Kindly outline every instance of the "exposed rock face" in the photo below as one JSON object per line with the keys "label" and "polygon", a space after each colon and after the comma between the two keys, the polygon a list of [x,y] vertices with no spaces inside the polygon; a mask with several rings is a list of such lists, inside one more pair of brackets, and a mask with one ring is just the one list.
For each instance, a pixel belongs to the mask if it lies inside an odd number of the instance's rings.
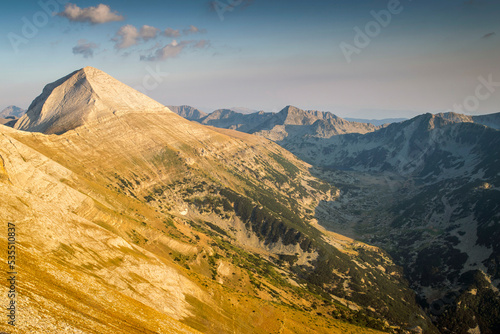
{"label": "exposed rock face", "polygon": [[292,146],[299,143],[302,139],[311,137],[328,138],[338,134],[351,133],[366,133],[376,130],[375,126],[368,124],[349,122],[328,112],[314,111],[305,111],[292,106],[288,106],[276,114],[273,114],[267,122],[261,124],[253,129],[252,133],[259,135],[280,143],[284,146]]}
{"label": "exposed rock face", "polygon": [[169,109],[139,92],[127,86],[103,72],[91,67],[85,67],[66,76],[46,86],[41,95],[36,98],[30,106],[26,114],[16,123],[15,128],[23,131],[40,132],[47,134],[60,134],[74,129],[84,124],[103,121],[120,114],[134,112],[148,113],[169,112]]}
{"label": "exposed rock face", "polygon": [[7,117],[9,118],[0,118],[0,124],[3,125],[10,127],[14,127],[16,123],[18,120],[18,118],[11,116]]}
{"label": "exposed rock face", "polygon": [[[303,159],[317,166],[377,172],[392,172],[402,175],[417,175],[421,177],[436,178],[464,175],[472,172],[473,165],[483,160],[490,158],[491,153],[484,148],[490,146],[487,141],[489,137],[496,138],[498,131],[478,124],[464,123],[463,118],[451,117],[444,118],[439,115],[425,114],[404,122],[392,124],[382,129],[365,135],[357,134],[350,134],[323,139],[312,138],[308,140],[304,140],[301,147],[290,147],[291,151]],[[494,168],[491,164],[487,168]]]}

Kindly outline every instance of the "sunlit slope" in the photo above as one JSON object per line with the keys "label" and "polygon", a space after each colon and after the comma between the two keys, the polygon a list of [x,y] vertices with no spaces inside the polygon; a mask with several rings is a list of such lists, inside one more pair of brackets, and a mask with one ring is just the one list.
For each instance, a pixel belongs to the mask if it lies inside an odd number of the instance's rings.
{"label": "sunlit slope", "polygon": [[[314,219],[314,211],[319,202],[335,200],[338,190],[309,174],[309,166],[267,139],[228,130],[218,130],[185,120],[165,108],[149,112],[150,101],[134,100],[132,108],[120,105],[131,96],[119,97],[115,106],[109,94],[106,99],[95,101],[107,107],[99,111],[61,131],[46,130],[49,135],[0,127],[2,135],[0,180],[9,196],[2,208],[2,218],[19,224],[20,246],[25,247],[36,277],[22,294],[42,294],[56,307],[64,309],[74,328],[83,328],[78,316],[89,319],[87,326],[105,326],[126,332],[149,330],[161,332],[146,318],[158,311],[166,320],[157,325],[171,327],[186,325],[205,333],[245,333],[294,332],[369,331],[348,324],[387,330],[404,329],[419,326],[433,333],[433,328],[416,303],[402,276],[402,272],[382,250],[321,230]],[[55,87],[65,86],[61,99],[75,107],[71,85],[65,85],[72,76]],[[60,105],[49,93],[40,109],[49,112]],[[101,75],[91,76],[84,70],[91,87],[99,87]],[[122,330],[120,318],[134,323]],[[60,280],[60,290],[49,288],[55,280]],[[135,312],[137,303],[144,306],[144,313]],[[113,317],[117,322],[108,326],[106,317]],[[89,106],[81,101],[80,112]],[[60,111],[67,116],[67,108]]]}
{"label": "sunlit slope", "polygon": [[[284,283],[283,294],[290,302],[281,306],[280,300],[269,295],[265,277],[251,276],[250,262],[268,263],[233,245],[234,239],[223,240],[196,225],[185,226],[187,219],[177,217],[174,208],[172,215],[159,212],[128,188],[121,189],[125,179],[118,171],[128,170],[145,179],[156,178],[152,185],[180,174],[173,168],[153,169],[155,158],[140,159],[128,145],[107,147],[100,142],[73,131],[62,136],[23,133],[2,127],[0,155],[2,159],[1,180],[3,199],[0,209],[3,222],[15,222],[18,233],[19,309],[17,332],[77,332],[81,330],[86,333],[145,333],[194,332],[193,327],[205,332],[267,333],[282,328],[291,332],[329,332],[337,328],[339,333],[349,329],[356,333],[356,327],[336,320],[332,317],[325,318],[307,310],[316,298],[295,296],[295,289]],[[213,246],[219,242],[226,253],[237,252],[246,262],[248,267],[238,268],[234,280],[243,280],[242,286],[220,285],[226,274],[220,267],[233,265],[218,259],[210,266],[216,254],[224,251]],[[178,257],[191,258],[192,271],[177,261]],[[97,151],[102,157],[91,162]],[[256,288],[257,280],[267,287]],[[212,279],[214,269],[218,278]],[[227,137],[214,133],[214,137]],[[54,155],[56,162],[47,155]],[[191,326],[182,325],[178,320]]]}

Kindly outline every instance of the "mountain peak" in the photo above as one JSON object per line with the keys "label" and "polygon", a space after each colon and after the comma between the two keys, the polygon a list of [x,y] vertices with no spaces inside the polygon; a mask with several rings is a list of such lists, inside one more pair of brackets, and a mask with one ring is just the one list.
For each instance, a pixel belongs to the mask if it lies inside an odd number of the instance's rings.
{"label": "mountain peak", "polygon": [[470,116],[453,112],[447,112],[443,113],[440,113],[436,114],[436,116],[454,122],[473,122],[473,120],[472,116]]}
{"label": "mountain peak", "polygon": [[87,66],[83,68],[78,71],[82,71],[88,74],[95,73],[104,73],[104,72],[98,69],[91,66]]}
{"label": "mountain peak", "polygon": [[58,134],[66,132],[86,124],[127,113],[134,112],[171,112],[168,108],[117,80],[101,70],[89,66],[71,73],[56,81],[45,86],[42,93],[33,101],[25,115],[15,125],[16,129],[33,132],[42,132],[46,134]]}
{"label": "mountain peak", "polygon": [[288,105],[279,112],[279,113],[284,114],[302,113],[306,112],[294,106],[290,105]]}
{"label": "mountain peak", "polygon": [[16,106],[12,105],[11,105],[0,111],[0,118],[17,117],[15,118],[20,117],[24,114],[25,110]]}
{"label": "mountain peak", "polygon": [[179,106],[167,106],[170,110],[184,118],[189,120],[196,121],[201,119],[207,116],[208,114],[200,110],[190,106],[186,105],[183,105]]}
{"label": "mountain peak", "polygon": [[329,112],[325,112],[313,110],[303,110],[294,106],[289,105],[282,109],[278,114],[284,117],[284,124],[293,125],[310,125],[319,120],[337,120],[338,118],[337,116]]}

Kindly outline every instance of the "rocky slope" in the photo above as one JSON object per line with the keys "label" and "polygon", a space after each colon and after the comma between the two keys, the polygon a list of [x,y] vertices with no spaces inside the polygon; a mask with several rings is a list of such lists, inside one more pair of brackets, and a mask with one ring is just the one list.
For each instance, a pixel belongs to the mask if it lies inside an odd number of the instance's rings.
{"label": "rocky slope", "polygon": [[[482,137],[483,132],[486,137],[496,135],[496,130],[479,125],[454,121],[437,115],[425,114],[408,121],[401,123],[392,124],[378,131],[362,135],[354,133],[325,139],[313,138],[303,141],[302,148],[295,148],[292,152],[317,166],[328,166],[340,169],[351,169],[363,171],[384,172],[392,172],[404,175],[417,175],[421,177],[438,178],[442,176],[462,175],[468,171],[473,163],[487,158],[491,155],[482,148],[482,144],[486,144],[488,139]],[[471,155],[477,155],[475,160]],[[484,140],[480,143],[476,140]]]}
{"label": "rocky slope", "polygon": [[[338,122],[333,116],[327,116],[329,120],[325,123],[325,114],[300,111],[290,107],[277,114],[238,115],[228,110],[221,110],[206,117],[201,122],[224,128],[229,127],[266,137],[275,141],[315,167],[313,174],[340,187],[340,196],[336,202],[321,202],[314,214],[321,224],[329,229],[379,246],[389,251],[405,269],[407,275],[422,304],[444,333],[479,331],[483,333],[496,333],[500,324],[498,288],[500,284],[499,268],[500,194],[500,151],[499,114],[472,116],[450,113],[421,115],[413,119],[383,127],[360,130]],[[323,132],[311,126],[314,122],[332,130]]]}
{"label": "rocky slope", "polygon": [[495,311],[500,303],[498,292],[500,285],[499,267],[500,245],[500,187],[500,131],[469,122],[456,115],[435,115],[427,114],[399,124],[394,124],[375,132],[364,135],[353,134],[335,137],[323,142],[310,141],[294,151],[301,158],[323,168],[315,174],[336,183],[342,192],[338,202],[324,205],[318,213],[329,228],[377,245],[389,251],[405,268],[406,274],[428,311],[444,333],[466,332],[477,327],[483,333],[496,333],[500,324],[500,316]]}
{"label": "rocky slope", "polygon": [[[337,189],[311,175],[310,166],[266,139],[229,130],[210,128],[184,119],[97,69],[85,68],[47,86],[15,128],[30,132],[0,126],[0,186],[3,195],[0,210],[2,220],[17,225],[19,258],[18,271],[25,283],[19,286],[18,332],[112,333],[187,332],[222,333],[316,332],[321,333],[376,332],[366,327],[400,332],[419,327],[432,334],[436,330],[419,307],[399,268],[384,251],[325,230],[317,224],[314,213],[320,201],[330,203],[337,197]],[[2,280],[1,294],[6,297],[7,281]],[[7,237],[0,241],[5,249]]]}

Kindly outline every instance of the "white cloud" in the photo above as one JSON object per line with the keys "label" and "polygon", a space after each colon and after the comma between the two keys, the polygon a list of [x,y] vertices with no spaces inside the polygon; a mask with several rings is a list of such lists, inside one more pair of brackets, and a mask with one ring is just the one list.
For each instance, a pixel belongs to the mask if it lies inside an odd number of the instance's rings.
{"label": "white cloud", "polygon": [[170,58],[175,58],[190,44],[194,42],[190,41],[184,41],[178,42],[175,40],[162,48],[156,50],[152,55],[146,56],[141,56],[140,60],[147,61],[153,61],[164,60]]}
{"label": "white cloud", "polygon": [[65,7],[64,11],[57,14],[59,16],[67,18],[69,21],[78,22],[84,22],[94,24],[99,24],[116,21],[120,21],[124,20],[124,17],[116,12],[112,12],[108,5],[100,4],[96,7],[81,8],[74,4],[68,3]]}
{"label": "white cloud", "polygon": [[141,38],[145,41],[156,38],[157,34],[161,31],[160,30],[154,27],[146,25],[144,25],[140,30],[139,34]]}
{"label": "white cloud", "polygon": [[125,25],[120,28],[116,34],[116,37],[112,40],[116,41],[115,48],[120,49],[122,49],[130,47],[137,44],[137,42],[139,37],[139,33],[137,29],[137,28],[132,25]]}
{"label": "white cloud", "polygon": [[175,30],[171,28],[167,28],[164,32],[163,34],[168,37],[173,38],[180,37],[180,32],[179,30]]}
{"label": "white cloud", "polygon": [[153,39],[157,37],[160,30],[154,27],[146,25],[142,26],[139,31],[134,25],[125,25],[120,28],[112,40],[116,43],[114,48],[120,49],[124,49],[132,46],[138,44],[139,40],[147,41]]}
{"label": "white cloud", "polygon": [[[185,29],[181,32],[172,28],[168,28],[162,32],[161,30],[155,27],[146,25],[143,26],[139,29],[132,25],[128,24],[120,28],[112,39],[115,43],[115,49],[126,49],[138,44],[142,41],[146,42],[159,36],[163,36],[171,38],[177,38],[186,35],[207,32],[203,29],[200,29],[192,25],[187,29]],[[202,49],[207,47],[211,44],[208,40],[192,41],[194,40],[177,42],[175,39],[173,42],[162,47],[158,43],[152,48],[143,51],[143,53],[151,53],[148,55],[144,55],[139,58],[142,60],[150,61],[163,60],[178,56],[183,50],[187,46],[194,48]]]}
{"label": "white cloud", "polygon": [[183,31],[184,35],[194,34],[199,33],[204,33],[207,31],[204,29],[200,29],[193,25],[189,25],[191,26],[187,29],[184,29]]}
{"label": "white cloud", "polygon": [[188,47],[194,49],[201,49],[206,48],[210,46],[210,41],[206,40],[194,41],[193,40],[187,41],[182,41],[178,42],[175,40],[161,48],[156,49],[151,55],[147,56],[142,56],[139,58],[143,61],[159,61],[177,57]]}
{"label": "white cloud", "polygon": [[94,50],[98,48],[97,44],[91,42],[87,42],[87,40],[83,39],[78,41],[77,46],[73,47],[72,52],[76,55],[81,55],[85,58],[89,58],[93,57],[94,53]]}

